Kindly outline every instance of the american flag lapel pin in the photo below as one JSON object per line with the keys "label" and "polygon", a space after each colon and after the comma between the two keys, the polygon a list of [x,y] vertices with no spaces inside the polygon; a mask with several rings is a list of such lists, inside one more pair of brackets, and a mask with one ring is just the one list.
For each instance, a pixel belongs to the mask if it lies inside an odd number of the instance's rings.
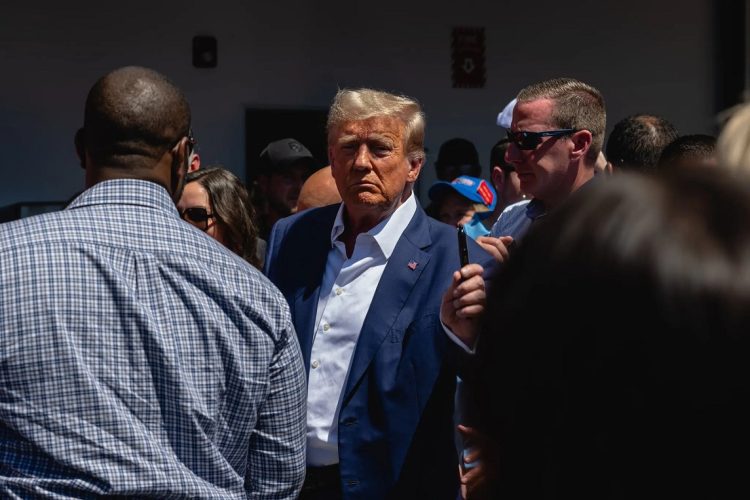
{"label": "american flag lapel pin", "polygon": [[416,261],[412,260],[406,265],[413,271],[417,268],[418,264]]}

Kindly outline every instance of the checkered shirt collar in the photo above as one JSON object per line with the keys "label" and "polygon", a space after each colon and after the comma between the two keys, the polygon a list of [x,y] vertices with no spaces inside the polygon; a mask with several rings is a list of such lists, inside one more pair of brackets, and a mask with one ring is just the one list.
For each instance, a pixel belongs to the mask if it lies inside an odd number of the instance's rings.
{"label": "checkered shirt collar", "polygon": [[152,208],[179,216],[176,206],[166,189],[157,183],[145,180],[135,179],[115,179],[101,182],[96,184],[82,193],[71,202],[66,209],[73,209],[87,206],[107,204],[143,206]]}

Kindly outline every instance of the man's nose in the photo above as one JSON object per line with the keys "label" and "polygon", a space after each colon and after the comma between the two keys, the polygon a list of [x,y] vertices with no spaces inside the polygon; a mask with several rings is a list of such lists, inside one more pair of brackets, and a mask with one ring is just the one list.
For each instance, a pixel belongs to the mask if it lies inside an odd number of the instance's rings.
{"label": "man's nose", "polygon": [[355,156],[354,161],[354,167],[358,169],[370,169],[371,167],[370,153],[369,149],[366,144],[361,144],[358,149]]}

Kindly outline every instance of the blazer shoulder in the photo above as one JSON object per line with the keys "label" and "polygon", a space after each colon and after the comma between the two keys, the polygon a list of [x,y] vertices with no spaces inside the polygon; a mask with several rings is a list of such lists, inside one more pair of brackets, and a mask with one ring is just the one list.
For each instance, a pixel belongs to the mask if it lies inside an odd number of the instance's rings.
{"label": "blazer shoulder", "polygon": [[330,205],[325,207],[310,209],[279,220],[272,228],[268,242],[265,268],[265,272],[274,282],[279,260],[289,265],[295,262],[292,258],[307,255],[318,247],[324,246],[324,242],[330,240],[330,231],[338,211],[338,205]]}
{"label": "blazer shoulder", "polygon": [[[427,216],[427,222],[435,248],[441,252],[445,252],[450,259],[455,259],[456,263],[456,269],[459,268],[458,238],[456,228]],[[468,238],[467,244],[471,262],[480,263],[485,269],[494,265],[494,260],[491,255],[487,252],[471,238]]]}

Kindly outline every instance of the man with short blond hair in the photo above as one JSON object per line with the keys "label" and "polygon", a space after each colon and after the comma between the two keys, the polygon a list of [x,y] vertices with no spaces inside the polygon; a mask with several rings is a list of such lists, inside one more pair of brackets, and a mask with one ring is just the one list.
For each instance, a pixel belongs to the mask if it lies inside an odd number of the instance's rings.
{"label": "man with short blond hair", "polygon": [[499,260],[507,259],[509,243],[523,236],[533,222],[555,208],[574,192],[594,178],[596,162],[603,145],[606,123],[606,114],[604,100],[600,92],[592,86],[571,78],[556,78],[527,86],[519,92],[514,110],[511,128],[507,132],[509,143],[506,158],[515,168],[519,178],[521,191],[534,198],[529,202],[523,201],[506,208],[493,227],[492,236],[480,238],[478,242]]}

